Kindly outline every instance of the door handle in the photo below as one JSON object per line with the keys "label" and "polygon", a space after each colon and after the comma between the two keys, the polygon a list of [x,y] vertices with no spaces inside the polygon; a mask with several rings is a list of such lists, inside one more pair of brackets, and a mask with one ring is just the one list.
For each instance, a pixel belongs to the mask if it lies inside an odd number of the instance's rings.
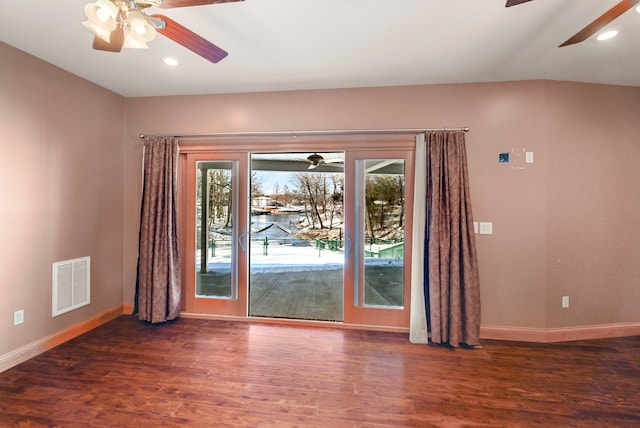
{"label": "door handle", "polygon": [[242,252],[242,253],[246,253],[246,246],[245,242],[246,236],[246,228],[244,228],[242,229],[242,233],[238,238],[238,242],[241,248]]}
{"label": "door handle", "polygon": [[350,257],[350,252],[352,244],[352,242],[348,233],[346,233],[345,236],[345,255],[346,257]]}

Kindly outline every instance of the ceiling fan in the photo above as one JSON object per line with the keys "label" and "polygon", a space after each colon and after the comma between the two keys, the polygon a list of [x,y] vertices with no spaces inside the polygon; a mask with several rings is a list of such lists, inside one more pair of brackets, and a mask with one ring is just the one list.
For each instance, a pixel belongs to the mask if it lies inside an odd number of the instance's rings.
{"label": "ceiling fan", "polygon": [[327,165],[337,163],[343,163],[343,159],[338,158],[332,159],[324,159],[324,157],[317,153],[313,153],[306,158],[306,161],[310,164],[308,169],[314,169],[321,165]]}
{"label": "ceiling fan", "polygon": [[154,39],[157,32],[174,41],[213,63],[217,63],[229,54],[224,50],[164,15],[156,14],[148,15],[145,10],[152,6],[156,6],[164,9],[234,2],[244,0],[96,0],[95,3],[90,3],[85,6],[85,13],[88,19],[82,24],[94,34],[93,49],[114,52],[120,52],[122,48],[148,48],[147,43]]}
{"label": "ceiling fan", "polygon": [[[627,11],[640,2],[640,0],[622,0],[617,4],[566,41],[558,47],[562,47],[582,42],[593,35]],[[532,0],[507,0],[505,7],[510,7],[531,1]]]}

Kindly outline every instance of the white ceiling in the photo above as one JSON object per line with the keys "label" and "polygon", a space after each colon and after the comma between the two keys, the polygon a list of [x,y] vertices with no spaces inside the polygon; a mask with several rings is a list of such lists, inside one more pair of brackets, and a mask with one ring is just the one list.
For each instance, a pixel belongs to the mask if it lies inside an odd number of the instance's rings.
{"label": "white ceiling", "polygon": [[[161,10],[152,7],[148,13],[162,13],[228,51],[230,55],[217,64],[210,63],[161,35],[151,42],[149,50],[123,50],[122,54],[91,50],[93,36],[80,23],[85,20],[84,5],[90,0],[3,0],[0,40],[124,96],[145,96],[225,93],[281,90],[548,79],[640,86],[640,14],[632,9],[609,25],[622,31],[618,37],[606,42],[588,41],[561,49],[557,47],[620,0],[538,0],[505,9],[505,0],[249,0],[233,3]],[[181,64],[177,67],[166,66],[161,60],[166,56],[175,57]]]}

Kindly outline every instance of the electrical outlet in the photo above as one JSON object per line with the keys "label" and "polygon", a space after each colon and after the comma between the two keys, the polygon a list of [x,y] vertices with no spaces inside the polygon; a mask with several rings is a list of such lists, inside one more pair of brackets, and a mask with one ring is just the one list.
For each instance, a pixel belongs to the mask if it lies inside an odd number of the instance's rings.
{"label": "electrical outlet", "polygon": [[569,296],[562,296],[562,308],[569,308]]}
{"label": "electrical outlet", "polygon": [[18,311],[14,311],[14,325],[18,325],[23,323],[24,321],[24,310],[16,310]]}

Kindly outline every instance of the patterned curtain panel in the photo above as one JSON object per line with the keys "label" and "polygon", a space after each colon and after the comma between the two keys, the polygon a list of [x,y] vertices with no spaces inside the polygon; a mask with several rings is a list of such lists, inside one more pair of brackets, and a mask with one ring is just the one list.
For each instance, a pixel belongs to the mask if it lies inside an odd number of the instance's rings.
{"label": "patterned curtain panel", "polygon": [[181,284],[179,242],[177,223],[177,168],[179,147],[176,138],[147,138],[144,144],[143,185],[136,294],[134,314],[137,313],[140,319],[155,323],[171,320],[179,316],[180,308]]}
{"label": "patterned curtain panel", "polygon": [[425,275],[425,301],[431,341],[456,347],[462,344],[473,346],[479,346],[480,320],[480,296],[478,266],[469,188],[465,142],[465,134],[461,131],[428,132],[425,136],[426,147],[427,233],[425,245],[425,267],[427,271]]}

